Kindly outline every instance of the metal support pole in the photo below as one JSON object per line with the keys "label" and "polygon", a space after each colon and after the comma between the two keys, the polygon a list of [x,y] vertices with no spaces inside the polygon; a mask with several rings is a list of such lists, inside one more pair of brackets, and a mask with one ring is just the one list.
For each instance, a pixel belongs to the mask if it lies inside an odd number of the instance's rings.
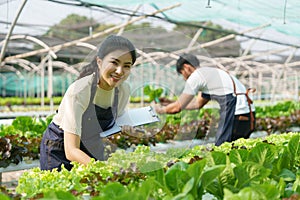
{"label": "metal support pole", "polygon": [[295,70],[295,100],[298,101],[299,101],[299,81],[298,78],[299,80],[298,74],[297,70],[296,72]]}
{"label": "metal support pole", "polygon": [[45,104],[44,103],[45,99],[44,94],[45,91],[43,90],[45,90],[44,85],[45,73],[44,75],[45,71],[45,63],[42,63],[41,68],[41,92],[40,90],[41,94],[40,92],[41,96],[41,107],[43,108]]}
{"label": "metal support pole", "polygon": [[[14,20],[11,25],[10,29],[6,36],[4,43],[1,50],[0,59],[0,63],[1,63],[4,57],[5,51],[7,47],[8,42],[12,33],[16,23],[25,5],[27,1],[28,0],[23,0],[23,3],[22,1],[20,8],[19,6],[19,10],[18,10]],[[2,64],[0,65],[1,67],[2,65]]]}
{"label": "metal support pole", "polygon": [[48,92],[47,96],[50,100],[50,109],[51,113],[52,113],[54,109],[53,108],[53,67],[52,58],[49,53],[48,58],[49,56],[48,63]]}

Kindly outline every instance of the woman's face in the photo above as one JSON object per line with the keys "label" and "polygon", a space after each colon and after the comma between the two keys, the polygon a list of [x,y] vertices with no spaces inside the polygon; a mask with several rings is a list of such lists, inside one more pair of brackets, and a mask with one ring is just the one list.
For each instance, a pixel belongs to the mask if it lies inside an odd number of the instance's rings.
{"label": "woman's face", "polygon": [[132,60],[131,53],[126,50],[117,50],[108,54],[102,59],[101,60],[98,56],[97,59],[97,63],[99,68],[100,76],[100,80],[99,85],[102,89],[106,90],[110,90],[120,85],[123,81],[127,79],[130,73],[132,65],[133,65]]}

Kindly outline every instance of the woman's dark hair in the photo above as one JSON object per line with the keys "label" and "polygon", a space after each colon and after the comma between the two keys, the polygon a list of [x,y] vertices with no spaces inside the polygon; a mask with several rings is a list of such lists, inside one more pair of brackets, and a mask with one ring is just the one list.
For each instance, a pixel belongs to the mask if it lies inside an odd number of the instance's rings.
{"label": "woman's dark hair", "polygon": [[200,62],[199,61],[196,56],[195,56],[191,54],[182,54],[177,61],[176,65],[176,69],[179,74],[181,74],[181,70],[183,69],[183,65],[186,64],[188,64],[195,68],[199,67]]}
{"label": "woman's dark hair", "polygon": [[[99,48],[96,56],[97,56],[101,59],[102,59],[107,55],[112,52],[118,50],[127,50],[130,52],[132,60],[132,64],[134,64],[136,60],[136,51],[134,46],[128,39],[121,36],[114,35],[110,35],[102,42]],[[95,57],[91,63],[83,67],[78,78],[79,79],[95,72],[98,78],[98,67],[97,62]]]}

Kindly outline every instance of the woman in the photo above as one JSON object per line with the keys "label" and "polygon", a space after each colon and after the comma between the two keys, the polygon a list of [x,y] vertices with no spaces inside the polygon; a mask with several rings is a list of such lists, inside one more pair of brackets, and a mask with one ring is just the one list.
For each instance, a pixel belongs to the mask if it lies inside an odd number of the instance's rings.
{"label": "woman", "polygon": [[52,122],[48,127],[44,134],[40,147],[40,166],[42,170],[51,170],[55,168],[60,171],[62,163],[66,169],[70,170],[73,166],[70,162],[75,161],[85,165],[90,162],[91,158],[98,160],[104,160],[104,146],[101,140],[99,133],[113,127],[116,117],[122,114],[128,102],[130,92],[129,85],[123,82],[128,78],[132,66],[136,59],[136,53],[135,48],[129,40],[120,36],[110,35],[102,43],[98,51],[97,55],[90,64],[84,67],[79,77],[68,89],[62,100],[57,113],[53,118]]}

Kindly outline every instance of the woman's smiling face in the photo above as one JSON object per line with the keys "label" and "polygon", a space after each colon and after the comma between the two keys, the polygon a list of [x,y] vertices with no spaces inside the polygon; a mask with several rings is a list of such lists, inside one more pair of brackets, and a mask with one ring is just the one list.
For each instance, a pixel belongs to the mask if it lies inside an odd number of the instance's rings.
{"label": "woman's smiling face", "polygon": [[108,54],[102,59],[101,60],[98,56],[97,59],[97,63],[99,68],[100,76],[99,86],[103,89],[106,90],[110,90],[120,85],[123,81],[127,79],[130,74],[131,68],[133,64],[132,60],[132,56],[128,50],[117,50]]}

